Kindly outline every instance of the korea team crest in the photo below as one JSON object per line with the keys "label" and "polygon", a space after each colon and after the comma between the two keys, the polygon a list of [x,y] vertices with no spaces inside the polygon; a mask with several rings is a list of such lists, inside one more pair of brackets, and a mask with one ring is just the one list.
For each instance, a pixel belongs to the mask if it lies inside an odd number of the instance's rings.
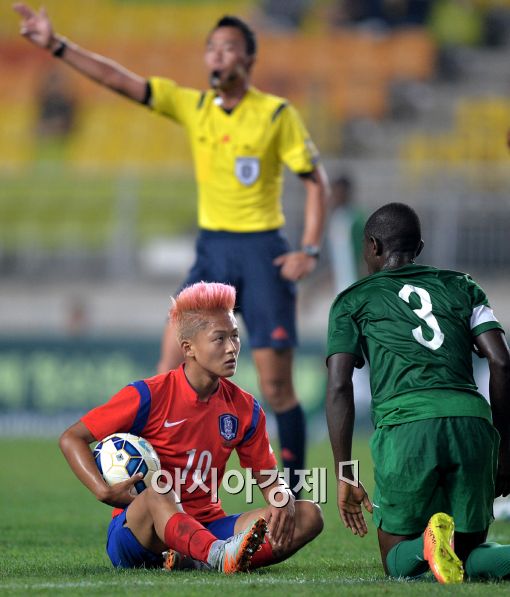
{"label": "korea team crest", "polygon": [[259,178],[260,170],[260,160],[255,157],[237,157],[235,165],[235,174],[237,178],[243,185],[248,186],[252,185]]}
{"label": "korea team crest", "polygon": [[222,437],[227,441],[231,441],[236,438],[238,429],[238,418],[233,415],[229,414],[223,414],[219,416],[219,430]]}

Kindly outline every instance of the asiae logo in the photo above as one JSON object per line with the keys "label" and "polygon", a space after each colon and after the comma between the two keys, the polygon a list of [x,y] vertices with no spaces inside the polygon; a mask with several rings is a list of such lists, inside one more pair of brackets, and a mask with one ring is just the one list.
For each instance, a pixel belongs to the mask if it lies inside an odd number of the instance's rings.
{"label": "asiae logo", "polygon": [[231,441],[236,438],[238,429],[238,418],[233,415],[229,414],[223,414],[219,416],[219,430],[222,437],[227,441]]}

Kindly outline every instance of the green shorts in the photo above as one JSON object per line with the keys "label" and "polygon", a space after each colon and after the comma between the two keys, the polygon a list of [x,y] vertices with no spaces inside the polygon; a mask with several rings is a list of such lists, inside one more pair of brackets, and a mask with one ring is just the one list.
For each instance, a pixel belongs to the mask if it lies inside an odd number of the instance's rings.
{"label": "green shorts", "polygon": [[454,517],[456,531],[467,533],[484,531],[493,520],[492,508],[494,499],[499,441],[499,435],[494,427],[485,419],[474,417],[450,417],[430,419],[377,428],[370,442],[374,465],[375,487],[373,498],[373,519],[377,527],[391,534],[411,535],[423,532],[431,516],[437,512],[445,512]]}

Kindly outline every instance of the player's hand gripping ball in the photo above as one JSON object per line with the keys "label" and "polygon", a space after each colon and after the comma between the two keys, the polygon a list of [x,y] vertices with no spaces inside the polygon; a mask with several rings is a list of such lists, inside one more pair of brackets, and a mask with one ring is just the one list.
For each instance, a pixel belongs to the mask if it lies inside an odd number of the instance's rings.
{"label": "player's hand gripping ball", "polygon": [[152,476],[160,469],[160,463],[157,453],[149,442],[140,437],[127,433],[115,433],[105,438],[96,445],[93,453],[97,467],[107,484],[112,486],[129,478],[138,473],[142,473],[143,477],[133,486],[138,495],[150,485]]}

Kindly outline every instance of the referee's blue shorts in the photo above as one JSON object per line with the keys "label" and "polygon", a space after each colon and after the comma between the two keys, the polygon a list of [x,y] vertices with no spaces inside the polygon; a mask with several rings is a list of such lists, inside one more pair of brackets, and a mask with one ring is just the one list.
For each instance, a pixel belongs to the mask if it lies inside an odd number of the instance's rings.
{"label": "referee's blue shorts", "polygon": [[275,258],[290,251],[287,241],[280,230],[248,233],[241,233],[201,230],[196,241],[196,260],[181,288],[201,281],[226,283],[235,286],[237,293],[237,302],[236,309],[241,313],[249,335],[249,344],[252,349],[263,348],[283,349],[297,345],[297,338],[295,317],[296,305],[296,284],[281,277],[280,267],[272,264]]}
{"label": "referee's blue shorts", "polygon": [[[125,526],[126,518],[126,509],[122,513],[114,517],[111,521],[108,529],[106,551],[114,567],[123,568],[161,568],[163,565],[163,558],[161,553],[154,553],[141,545],[130,529]],[[234,534],[234,530],[235,524],[240,514],[225,516],[205,525],[208,530],[219,539],[225,540]]]}

